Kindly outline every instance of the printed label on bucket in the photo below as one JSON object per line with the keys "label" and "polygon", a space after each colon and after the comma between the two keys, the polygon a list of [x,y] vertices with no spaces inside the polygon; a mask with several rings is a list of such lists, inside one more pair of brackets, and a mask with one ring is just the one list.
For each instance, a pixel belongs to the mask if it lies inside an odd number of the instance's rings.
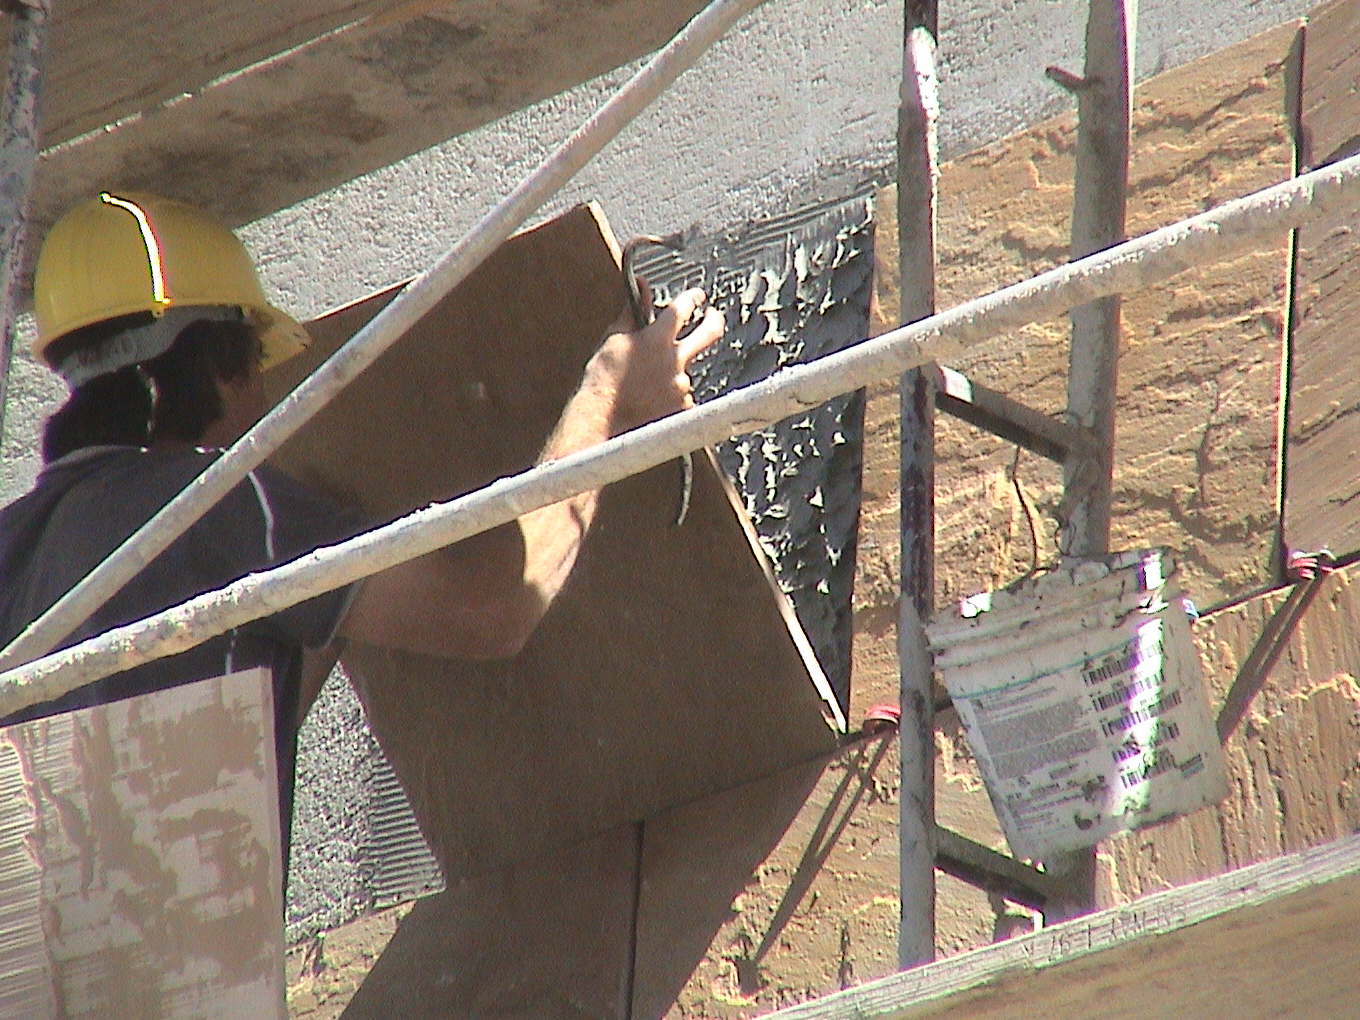
{"label": "printed label on bucket", "polygon": [[1228,793],[1223,755],[1202,689],[1198,662],[1186,616],[1174,597],[1169,605],[1153,595],[1151,606],[1125,615],[1110,627],[1091,627],[1050,642],[1006,649],[1006,640],[994,641],[997,655],[942,670],[1012,850],[1017,856],[1038,859],[1090,845],[1117,832],[1134,829],[1220,801]]}

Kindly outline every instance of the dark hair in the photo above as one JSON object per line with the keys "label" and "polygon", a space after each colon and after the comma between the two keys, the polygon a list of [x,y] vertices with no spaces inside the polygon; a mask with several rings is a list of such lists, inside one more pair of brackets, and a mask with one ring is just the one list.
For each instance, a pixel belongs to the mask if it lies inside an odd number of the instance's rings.
{"label": "dark hair", "polygon": [[[156,358],[97,377],[74,389],[67,401],[46,423],[43,440],[43,460],[48,463],[84,447],[107,444],[144,446],[161,439],[195,443],[224,412],[216,382],[245,379],[261,357],[259,336],[248,323],[198,320],[183,328],[170,348]],[[147,313],[103,321],[63,337],[50,353],[54,363],[79,346],[102,341],[150,320]]]}

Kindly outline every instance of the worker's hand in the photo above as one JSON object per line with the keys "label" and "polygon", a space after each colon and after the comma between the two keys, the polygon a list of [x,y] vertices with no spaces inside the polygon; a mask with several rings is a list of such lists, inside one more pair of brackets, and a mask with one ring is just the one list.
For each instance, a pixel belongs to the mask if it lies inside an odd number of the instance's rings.
{"label": "worker's hand", "polygon": [[[679,294],[670,305],[660,310],[654,323],[640,331],[632,329],[630,312],[625,309],[587,369],[587,383],[612,393],[611,433],[617,434],[693,405],[690,380],[687,369],[692,359],[722,336],[725,324],[723,314],[709,307],[698,326],[681,340],[677,337],[706,298],[702,290],[692,289]],[[643,285],[642,294],[650,293]]]}

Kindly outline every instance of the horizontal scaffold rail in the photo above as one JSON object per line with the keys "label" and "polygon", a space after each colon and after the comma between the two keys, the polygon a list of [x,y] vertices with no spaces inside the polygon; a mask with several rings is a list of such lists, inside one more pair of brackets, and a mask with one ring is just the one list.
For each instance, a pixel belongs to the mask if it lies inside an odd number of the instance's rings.
{"label": "horizontal scaffold rail", "polygon": [[112,673],[185,650],[236,627],[510,521],[539,508],[622,479],[731,436],[764,427],[844,393],[929,362],[957,357],[968,345],[1056,316],[1101,297],[1140,290],[1189,268],[1234,256],[1289,228],[1350,211],[1360,198],[1360,155],[1237,200],[807,364],[788,368],[762,381],[453,500],[427,507],[388,525],[266,571],[0,675],[0,716],[53,698]]}
{"label": "horizontal scaffold rail", "polygon": [[58,645],[287,440],[459,284],[601,150],[740,19],[763,0],[713,0],[616,93],[428,270],[411,282],[401,293],[196,479],[0,652],[0,668],[16,666],[46,653]]}

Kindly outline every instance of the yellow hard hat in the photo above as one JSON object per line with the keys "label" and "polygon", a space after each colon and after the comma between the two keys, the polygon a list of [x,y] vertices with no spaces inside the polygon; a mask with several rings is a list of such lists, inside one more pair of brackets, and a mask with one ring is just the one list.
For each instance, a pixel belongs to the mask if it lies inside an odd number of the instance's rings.
{"label": "yellow hard hat", "polygon": [[34,277],[34,302],[38,333],[31,352],[41,360],[52,343],[72,331],[110,318],[147,311],[159,318],[172,308],[195,306],[238,306],[259,332],[263,351],[262,367],[268,368],[300,352],[310,342],[305,330],[298,322],[266,301],[251,260],[238,238],[212,215],[185,203],[139,193],[100,194],[69,209],[50,230],[40,250]]}

